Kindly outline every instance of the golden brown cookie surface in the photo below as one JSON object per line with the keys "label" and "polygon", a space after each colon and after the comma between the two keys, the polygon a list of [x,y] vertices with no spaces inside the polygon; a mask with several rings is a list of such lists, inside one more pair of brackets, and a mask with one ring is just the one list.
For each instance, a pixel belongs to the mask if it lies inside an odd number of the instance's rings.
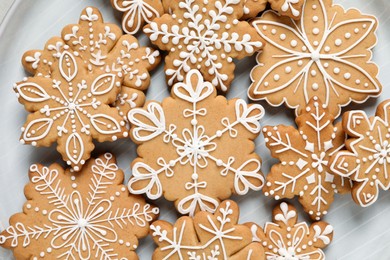
{"label": "golden brown cookie surface", "polygon": [[333,115],[338,116],[342,108],[352,101],[362,103],[369,97],[375,97],[381,93],[381,85],[377,78],[378,68],[371,60],[371,50],[376,44],[376,35],[377,21],[375,17],[362,14],[356,9],[345,10],[340,6],[336,5],[330,0],[307,0],[304,4],[300,19],[296,21],[287,17],[283,17],[272,11],[267,12],[253,22],[258,33],[267,43],[257,58],[258,65],[252,71],[251,76],[253,82],[248,92],[249,97],[254,100],[265,100],[273,106],[278,106],[284,103],[289,107],[295,109],[298,116],[312,97],[317,96],[328,107]]}
{"label": "golden brown cookie surface", "polygon": [[198,69],[202,74],[205,80],[209,81],[220,90],[227,91],[234,77],[234,72],[235,66],[233,62],[234,57],[240,59],[251,55],[262,48],[263,43],[253,27],[247,22],[239,21],[243,14],[243,1],[237,0],[186,0],[182,1],[171,1],[169,5],[173,14],[166,14],[144,27],[144,31],[149,37],[153,43],[161,49],[169,52],[165,59],[165,71],[168,83],[170,86],[179,81],[183,81],[186,75],[190,69]]}
{"label": "golden brown cookie surface", "polygon": [[256,260],[265,260],[264,251],[261,245],[252,241],[252,237],[250,228],[244,225],[237,224],[239,216],[239,207],[232,201],[228,200],[221,203],[214,214],[203,212],[198,212],[193,218],[187,217],[182,217],[178,219],[174,225],[164,221],[157,221],[152,224],[150,233],[158,247],[153,254],[153,259],[228,259],[237,260],[241,259]]}
{"label": "golden brown cookie surface", "polygon": [[150,222],[158,216],[158,209],[146,203],[143,198],[130,194],[123,184],[124,174],[118,167],[113,156],[107,153],[96,159],[89,160],[81,172],[76,174],[68,170],[64,171],[59,165],[54,164],[49,167],[45,167],[41,165],[32,165],[29,172],[30,182],[25,189],[25,195],[28,200],[24,205],[22,213],[18,213],[11,217],[9,226],[0,235],[0,245],[13,250],[16,259],[124,259],[138,259],[135,250],[138,245],[138,239],[147,235]]}
{"label": "golden brown cookie surface", "polygon": [[291,126],[287,126],[281,125],[264,127],[263,131],[267,147],[271,150],[272,156],[280,160],[280,163],[273,165],[269,174],[267,175],[266,184],[263,190],[266,196],[271,196],[277,199],[299,196],[299,201],[312,219],[318,220],[327,213],[336,193],[344,193],[350,191],[350,184],[348,180],[333,173],[330,169],[330,157],[343,148],[346,136],[342,128],[341,124],[333,125],[334,118],[318,99],[313,98],[301,115],[296,118],[298,130]]}
{"label": "golden brown cookie surface", "polygon": [[373,204],[377,201],[380,189],[389,190],[390,186],[390,180],[389,175],[390,169],[389,165],[390,159],[390,117],[390,101],[386,100],[379,105],[376,112],[376,116],[368,117],[364,111],[352,111],[348,112],[343,115],[343,128],[349,137],[346,142],[346,149],[339,152],[333,156],[330,165],[332,170],[341,176],[350,178],[353,182],[352,192],[352,196],[356,203],[363,207],[369,206]]}
{"label": "golden brown cookie surface", "polygon": [[170,201],[174,201],[179,213],[192,215],[199,210],[214,212],[220,201],[229,197],[233,194],[245,195],[250,189],[257,190],[261,189],[264,179],[260,171],[261,163],[259,156],[254,153],[254,140],[259,134],[261,130],[259,122],[265,110],[259,105],[248,105],[241,99],[226,100],[224,96],[217,96],[216,90],[211,83],[203,81],[202,75],[197,70],[192,70],[187,74],[185,83],[178,83],[173,86],[170,98],[164,99],[162,103],[152,101],[146,104],[144,108],[137,108],[130,111],[128,117],[132,125],[131,132],[131,137],[139,146],[137,151],[139,156],[132,164],[132,177],[129,182],[129,188],[132,193],[139,194],[145,194],[153,200],[163,196]]}
{"label": "golden brown cookie surface", "polygon": [[266,259],[308,259],[325,260],[325,254],[321,249],[329,245],[333,237],[333,227],[325,222],[322,221],[313,223],[310,227],[304,222],[298,223],[298,211],[291,205],[283,202],[273,210],[273,222],[266,222],[264,229],[253,223],[247,223],[246,225],[251,228],[253,236],[253,241],[259,243],[264,247]]}

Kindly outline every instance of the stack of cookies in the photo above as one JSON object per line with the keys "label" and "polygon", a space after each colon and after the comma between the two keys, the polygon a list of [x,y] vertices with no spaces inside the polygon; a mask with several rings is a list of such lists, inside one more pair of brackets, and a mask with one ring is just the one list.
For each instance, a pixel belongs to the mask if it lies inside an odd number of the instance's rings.
{"label": "stack of cookies", "polygon": [[[121,26],[105,22],[98,9],[89,6],[82,10],[78,23],[65,26],[60,35],[50,38],[42,49],[27,51],[22,58],[22,65],[31,75],[13,86],[18,100],[29,113],[21,130],[20,143],[40,147],[55,146],[64,163],[47,166],[34,164],[28,169],[29,181],[24,190],[27,200],[22,211],[10,217],[10,226],[0,233],[0,245],[12,250],[17,259],[138,259],[136,252],[140,238],[151,236],[156,244],[152,259],[266,259],[270,260],[325,259],[323,248],[331,244],[334,228],[324,220],[337,193],[351,193],[354,201],[364,208],[374,204],[378,197],[379,189],[388,190],[390,185],[390,99],[380,104],[374,117],[369,117],[364,111],[350,111],[343,114],[342,108],[352,102],[359,103],[380,95],[382,87],[377,77],[379,68],[370,60],[377,40],[375,33],[378,25],[376,18],[354,9],[347,10],[329,0],[111,0],[112,7],[123,14]],[[246,195],[251,189],[275,200],[284,200],[275,204],[272,223],[239,223],[239,207],[230,197],[234,195]],[[96,142],[114,142],[122,138],[130,138],[137,146],[138,157],[131,163],[131,179],[124,186],[124,173],[117,165],[114,151],[92,157]],[[226,99],[235,76],[235,60],[255,55],[258,64],[249,72],[252,82],[247,91],[250,102],[238,98]],[[261,126],[260,121],[267,112],[260,103],[262,99],[274,107],[285,106],[284,112],[294,109],[296,125]],[[167,82],[158,86],[171,89],[170,96],[160,102],[146,99],[146,91],[151,82],[151,73],[163,61]],[[264,135],[265,145],[277,162],[263,176],[261,157],[255,153],[256,138]],[[163,197],[174,204],[179,216],[174,224],[159,219],[158,199]],[[296,197],[313,223],[298,222],[298,209],[288,201]],[[143,33],[150,38],[150,46],[141,46],[136,37]]]}

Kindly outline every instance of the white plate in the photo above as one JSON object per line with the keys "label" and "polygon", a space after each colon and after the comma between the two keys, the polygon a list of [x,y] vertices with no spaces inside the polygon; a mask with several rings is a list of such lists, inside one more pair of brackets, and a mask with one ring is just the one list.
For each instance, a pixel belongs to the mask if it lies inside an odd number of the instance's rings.
{"label": "white plate", "polygon": [[[60,156],[54,148],[36,148],[19,144],[20,128],[23,124],[27,114],[18,102],[11,86],[27,75],[20,64],[20,59],[26,50],[42,48],[47,40],[54,35],[59,35],[65,25],[77,22],[81,11],[88,5],[96,6],[101,10],[107,22],[116,22],[119,26],[120,16],[113,11],[108,0],[17,0],[13,5],[0,28],[0,194],[0,225],[7,226],[9,216],[20,211],[25,200],[23,189],[28,180],[27,172],[30,165],[37,162],[47,164],[60,162]],[[368,208],[360,208],[354,203],[349,195],[337,197],[325,219],[335,227],[335,234],[333,242],[326,250],[327,259],[380,260],[390,259],[390,193],[382,192],[376,204]],[[380,21],[378,33],[379,42],[375,50],[374,60],[381,68],[380,78],[383,84],[383,95],[377,100],[370,99],[366,104],[349,106],[344,111],[354,108],[364,109],[372,114],[378,102],[390,97],[390,0],[335,0],[345,7],[356,7],[367,13],[376,15]],[[264,197],[261,192],[253,192],[245,196],[233,198],[239,202],[241,210],[241,222],[252,221],[262,225],[271,219],[271,210],[276,203],[272,200]],[[119,165],[126,173],[126,182],[131,174],[129,165],[136,156],[136,147],[129,139],[111,144],[98,144],[94,154],[109,151],[117,155]],[[246,99],[246,90],[250,83],[249,72],[255,63],[253,57],[241,61],[236,71],[236,78],[227,97],[238,97]],[[294,125],[292,112],[284,107],[275,109],[262,102],[266,110],[266,115],[261,124],[281,124]],[[162,65],[153,73],[152,82],[147,95],[149,99],[160,100],[168,95]],[[270,158],[269,151],[265,148],[263,138],[259,137],[257,141],[257,151],[263,158],[263,170],[266,174],[275,160]],[[161,218],[173,222],[177,216],[171,204],[161,199],[156,202],[161,208]],[[142,241],[138,251],[142,259],[150,259],[154,248],[152,240],[148,238]],[[12,254],[7,250],[1,250],[0,259],[12,259]],[[148,44],[146,37],[141,34],[139,38],[143,44]],[[303,213],[301,219],[307,219]]]}

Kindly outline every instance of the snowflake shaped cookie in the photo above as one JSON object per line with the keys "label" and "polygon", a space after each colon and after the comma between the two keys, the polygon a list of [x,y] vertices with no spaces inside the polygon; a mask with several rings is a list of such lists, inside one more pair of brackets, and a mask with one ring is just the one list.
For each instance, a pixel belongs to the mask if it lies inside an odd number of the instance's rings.
{"label": "snowflake shaped cookie", "polygon": [[386,100],[378,106],[375,117],[368,118],[367,114],[363,111],[352,111],[348,112],[343,115],[343,128],[349,137],[346,143],[346,149],[339,152],[333,156],[330,164],[332,171],[344,177],[348,177],[353,181],[352,196],[356,203],[364,207],[370,206],[377,201],[379,193],[379,189],[390,190],[390,100]]}
{"label": "snowflake shaped cookie", "polygon": [[350,190],[350,182],[334,174],[330,170],[329,158],[344,147],[344,142],[346,137],[340,124],[333,126],[334,117],[323,106],[319,99],[313,98],[300,116],[296,118],[298,129],[288,126],[281,125],[273,127],[270,126],[263,129],[266,145],[272,151],[272,156],[280,160],[282,162],[273,166],[270,173],[267,177],[266,186],[263,190],[266,196],[272,196],[277,199],[284,198],[291,198],[294,196],[299,196],[299,201],[303,206],[305,211],[309,213],[311,218],[318,220],[327,212],[334,198],[334,193],[344,193]]}
{"label": "snowflake shaped cookie", "polygon": [[117,166],[115,160],[112,155],[107,153],[96,159],[89,160],[80,174],[75,174],[68,170],[64,171],[57,163],[47,168],[41,165],[32,165],[29,170],[30,182],[25,189],[25,194],[28,199],[23,208],[23,213],[17,213],[10,218],[10,226],[0,234],[0,245],[13,250],[18,259],[36,259],[40,258],[51,259],[134,259],[138,257],[134,251],[138,244],[138,239],[147,235],[149,227],[149,223],[157,217],[158,209],[148,204],[140,197],[129,194],[123,183],[124,174]]}
{"label": "snowflake shaped cookie", "polygon": [[156,221],[150,227],[150,232],[155,242],[158,246],[153,255],[153,259],[190,259],[194,260],[203,259],[236,259],[259,260],[264,259],[264,251],[261,245],[252,241],[252,237],[250,228],[244,225],[238,225],[239,211],[237,204],[232,201],[228,200],[221,203],[214,214],[203,212],[198,212],[193,218],[184,216],[178,219],[174,225],[164,221]]}
{"label": "snowflake shaped cookie", "polygon": [[142,106],[145,99],[145,95],[142,91],[147,89],[150,83],[150,78],[149,71],[153,70],[159,63],[161,59],[158,51],[152,49],[148,47],[141,47],[136,38],[130,35],[123,35],[122,30],[115,24],[104,23],[102,16],[98,9],[91,7],[87,7],[82,12],[78,24],[72,24],[65,27],[62,32],[62,38],[50,45],[46,45],[45,50],[34,50],[26,52],[23,58],[23,66],[30,72],[35,75],[50,77],[51,73],[53,69],[52,65],[57,59],[54,54],[60,52],[65,43],[70,49],[80,54],[90,73],[94,73],[99,70],[108,73],[112,73],[123,79],[122,84],[123,88],[119,94],[119,98],[124,101],[116,102],[117,108],[124,117],[131,108],[138,106]]}
{"label": "snowflake shaped cookie", "polygon": [[317,96],[329,108],[331,113],[336,116],[340,115],[341,108],[352,101],[362,103],[368,98],[379,95],[381,91],[381,85],[377,80],[378,68],[371,60],[371,50],[376,44],[375,32],[377,27],[377,21],[375,17],[361,14],[358,10],[352,9],[346,11],[341,7],[333,4],[331,0],[305,0],[303,7],[302,15],[298,21],[289,18],[283,17],[272,11],[268,11],[260,18],[255,20],[253,24],[260,35],[267,43],[262,53],[257,56],[258,65],[253,69],[251,75],[253,83],[248,91],[249,97],[254,100],[265,100],[273,106],[278,106],[285,102],[288,107],[295,109],[297,116],[313,96]]}
{"label": "snowflake shaped cookie", "polygon": [[266,222],[264,229],[253,223],[246,223],[251,228],[254,242],[261,243],[264,248],[266,257],[267,260],[280,260],[284,259],[293,260],[325,260],[325,254],[321,249],[329,245],[333,237],[333,227],[325,222],[315,222],[310,227],[304,222],[297,223],[298,216],[298,212],[293,206],[283,202],[273,210],[273,222]]}
{"label": "snowflake shaped cookie", "polygon": [[138,153],[140,157],[133,162],[132,171],[132,177],[129,182],[129,188],[132,193],[139,194],[145,193],[150,199],[156,199],[163,196],[170,201],[174,201],[179,213],[192,215],[199,210],[214,212],[221,200],[228,198],[233,193],[243,195],[247,193],[249,189],[260,190],[264,180],[260,171],[261,163],[260,158],[254,152],[254,140],[261,130],[259,121],[265,112],[260,105],[247,105],[243,100],[237,99],[227,101],[223,96],[217,96],[215,88],[208,82],[204,82],[201,74],[196,70],[192,70],[187,74],[185,83],[178,83],[173,86],[171,96],[161,103],[153,102],[148,103],[143,109],[137,108],[130,111],[128,117],[132,124],[131,136],[134,141],[139,144]]}
{"label": "snowflake shaped cookie", "polygon": [[166,64],[165,71],[167,78],[168,84],[172,86],[175,82],[183,81],[189,70],[194,69],[198,69],[202,74],[206,80],[210,82],[220,90],[227,91],[234,77],[234,72],[235,66],[233,62],[233,58],[240,59],[251,55],[262,48],[263,43],[253,27],[247,23],[239,20],[243,14],[243,1],[239,0],[185,0],[183,1],[171,1],[170,5],[173,15],[166,14],[161,17],[156,19],[144,28],[144,32],[148,35],[152,42],[157,45],[160,49],[170,52],[165,59]]}
{"label": "snowflake shaped cookie", "polygon": [[268,3],[270,4],[272,9],[276,11],[281,15],[288,16],[294,19],[299,19],[301,12],[302,7],[304,0],[245,0],[244,9],[244,14],[243,19],[255,18],[258,14],[266,9]]}
{"label": "snowflake shaped cookie", "polygon": [[122,27],[124,31],[128,34],[135,34],[142,28],[145,23],[150,23],[154,18],[159,17],[164,13],[163,6],[161,0],[111,0],[111,3],[114,9],[124,13],[122,20]]}

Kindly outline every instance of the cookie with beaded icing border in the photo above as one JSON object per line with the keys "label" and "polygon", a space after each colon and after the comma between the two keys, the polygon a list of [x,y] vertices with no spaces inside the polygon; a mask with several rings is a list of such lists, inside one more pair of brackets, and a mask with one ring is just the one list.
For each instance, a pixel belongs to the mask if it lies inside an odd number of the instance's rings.
{"label": "cookie with beaded icing border", "polygon": [[253,237],[253,241],[261,244],[264,248],[266,259],[308,259],[325,260],[325,254],[322,249],[328,246],[331,242],[333,238],[333,227],[327,223],[322,221],[312,223],[309,228],[306,222],[298,222],[298,212],[294,206],[283,201],[280,205],[275,206],[273,213],[273,221],[265,224],[263,228],[254,223],[245,223],[251,229]]}
{"label": "cookie with beaded icing border", "polygon": [[235,65],[233,61],[234,58],[241,59],[245,57],[250,56],[262,48],[263,42],[252,26],[247,21],[239,21],[243,14],[243,1],[239,0],[186,0],[182,1],[172,1],[168,4],[173,14],[165,14],[144,27],[144,31],[149,37],[152,43],[158,46],[160,49],[169,52],[165,59],[165,72],[169,86],[184,80],[187,73],[192,69],[196,69],[200,71],[205,79],[210,82],[221,91],[226,92],[234,78]]}
{"label": "cookie with beaded icing border", "polygon": [[349,179],[341,176],[333,172],[330,168],[330,157],[344,148],[344,143],[346,139],[346,135],[343,130],[341,123],[334,124],[334,117],[318,98],[314,97],[309,103],[304,111],[295,119],[297,127],[281,125],[273,126],[267,126],[263,128],[266,146],[270,149],[272,157],[276,158],[281,161],[273,165],[270,172],[266,178],[266,184],[263,189],[264,195],[276,198],[274,199],[291,198],[298,195],[298,201],[302,204],[304,209],[310,216],[314,220],[320,220],[323,216],[327,214],[336,194],[340,194],[349,193],[351,185]]}
{"label": "cookie with beaded icing border", "polygon": [[130,194],[123,184],[125,174],[118,167],[112,154],[107,153],[96,158],[88,161],[80,174],[74,172],[70,169],[65,170],[56,163],[48,167],[36,163],[30,167],[29,175],[30,181],[25,188],[25,194],[27,201],[23,207],[23,212],[13,215],[10,219],[10,225],[0,235],[0,246],[13,250],[14,256],[18,259],[95,259],[138,259],[135,250],[138,246],[138,239],[147,236],[149,229],[149,224],[157,218],[159,209],[147,203],[142,197]]}
{"label": "cookie with beaded icing border", "polygon": [[370,117],[363,111],[358,110],[346,112],[342,119],[344,131],[349,135],[346,141],[346,149],[340,151],[331,157],[330,164],[331,169],[340,176],[349,178],[353,181],[353,186],[351,191],[354,201],[362,207],[367,207],[374,204],[377,200],[381,189],[387,191],[390,189],[389,167],[390,157],[390,100],[386,100],[378,105],[375,116]]}
{"label": "cookie with beaded icing border", "polygon": [[177,83],[173,86],[170,97],[166,98],[161,102],[150,101],[142,108],[135,108],[129,112],[128,117],[131,124],[130,136],[138,146],[137,153],[139,157],[132,162],[132,174],[128,186],[131,192],[135,194],[145,194],[151,199],[157,199],[163,196],[170,201],[174,201],[177,209],[181,214],[188,214],[192,216],[199,211],[214,212],[221,201],[228,198],[233,194],[244,195],[250,190],[259,190],[263,187],[264,178],[261,172],[261,159],[254,151],[256,137],[260,134],[261,129],[259,121],[264,115],[264,108],[257,104],[247,105],[244,100],[238,99],[227,100],[224,96],[218,95],[216,89],[211,83],[204,80],[200,72],[196,70],[192,70],[187,74],[185,82]]}
{"label": "cookie with beaded icing border", "polygon": [[193,218],[185,216],[178,219],[174,224],[161,220],[153,222],[150,228],[150,234],[157,245],[153,255],[152,259],[228,259],[237,260],[241,259],[254,260],[265,260],[263,247],[258,242],[252,242],[252,236],[250,228],[244,225],[238,224],[239,216],[239,208],[237,204],[229,199],[221,203],[214,214],[206,212],[197,212]]}
{"label": "cookie with beaded icing border", "polygon": [[151,22],[154,18],[159,17],[164,13],[164,9],[163,4],[161,0],[139,0],[135,1],[123,0],[111,0],[111,4],[114,9],[118,11],[123,13],[122,22],[122,28],[125,33],[133,35],[140,31],[144,25]]}
{"label": "cookie with beaded icing border", "polygon": [[252,23],[259,34],[266,42],[264,49],[257,57],[257,66],[251,71],[252,84],[248,91],[248,96],[253,100],[266,100],[271,106],[279,106],[284,103],[290,108],[294,109],[298,116],[313,96],[317,96],[330,110],[333,115],[339,116],[342,108],[352,101],[358,103],[364,102],[370,97],[377,97],[381,92],[382,87],[377,77],[379,68],[372,61],[372,48],[376,45],[377,39],[375,34],[378,23],[375,17],[363,14],[357,9],[344,10],[341,6],[333,4],[333,0],[305,0],[300,18],[296,20],[281,16],[273,11],[267,11],[259,18],[255,19]]}

